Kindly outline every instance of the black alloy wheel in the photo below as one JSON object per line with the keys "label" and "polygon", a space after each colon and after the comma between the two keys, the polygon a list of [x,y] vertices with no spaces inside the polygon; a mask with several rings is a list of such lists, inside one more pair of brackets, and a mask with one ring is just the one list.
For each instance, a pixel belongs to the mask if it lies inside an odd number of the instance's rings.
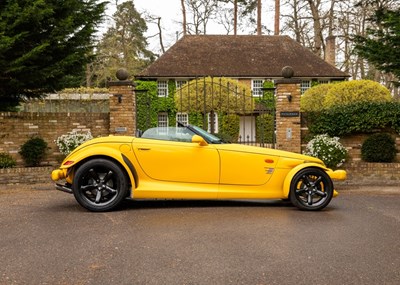
{"label": "black alloy wheel", "polygon": [[80,205],[89,210],[98,212],[111,210],[116,208],[127,195],[128,191],[128,179],[125,173],[118,164],[106,159],[92,159],[79,166],[75,173],[72,186],[74,195]]}
{"label": "black alloy wheel", "polygon": [[292,204],[302,210],[308,210],[313,211],[322,209],[328,205],[332,199],[334,190],[332,181],[326,172],[321,169],[315,168],[306,168],[301,170],[296,174],[292,180],[291,184],[290,195],[290,200]]}

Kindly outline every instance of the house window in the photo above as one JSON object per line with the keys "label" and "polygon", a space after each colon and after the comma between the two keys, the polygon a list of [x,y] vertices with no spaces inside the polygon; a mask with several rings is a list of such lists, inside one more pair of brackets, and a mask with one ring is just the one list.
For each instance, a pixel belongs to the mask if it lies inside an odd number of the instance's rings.
{"label": "house window", "polygon": [[177,125],[176,123],[177,128],[178,126],[178,122],[179,122],[186,126],[189,122],[188,115],[187,113],[177,113],[176,116]]}
{"label": "house window", "polygon": [[182,87],[183,85],[187,84],[187,81],[185,80],[176,80],[176,89],[178,89]]}
{"label": "house window", "polygon": [[158,96],[161,97],[167,97],[168,95],[168,82],[166,81],[159,81],[157,82],[158,92]]}
{"label": "house window", "polygon": [[328,80],[319,80],[319,82],[318,80],[319,84],[328,84],[331,82]]}
{"label": "house window", "polygon": [[168,114],[165,112],[158,114],[158,127],[159,127],[161,132],[167,132],[168,122]]}
{"label": "house window", "polygon": [[264,80],[259,79],[255,79],[251,81],[252,87],[251,85],[252,91],[253,96],[258,97],[262,96],[262,91]]}
{"label": "house window", "polygon": [[301,94],[305,94],[303,93],[311,87],[311,81],[309,80],[307,81],[302,81],[300,85],[300,90]]}
{"label": "house window", "polygon": [[[214,112],[214,113],[209,113],[207,114],[208,120],[208,129],[207,131],[211,133],[218,133],[218,114]],[[212,127],[213,125],[213,130],[212,130],[211,126]],[[213,114],[213,116],[211,115]]]}

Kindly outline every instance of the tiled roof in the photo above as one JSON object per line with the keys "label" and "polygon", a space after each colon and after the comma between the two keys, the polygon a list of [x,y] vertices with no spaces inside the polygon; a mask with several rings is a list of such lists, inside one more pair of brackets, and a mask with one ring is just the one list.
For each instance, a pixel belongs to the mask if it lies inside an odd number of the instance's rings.
{"label": "tiled roof", "polygon": [[284,66],[292,66],[295,72],[294,77],[312,77],[343,78],[349,76],[323,60],[287,36],[223,35],[187,35],[175,43],[171,48],[152,64],[135,77],[137,78],[184,77],[208,76],[252,78],[259,77],[268,78],[281,77],[281,71]]}

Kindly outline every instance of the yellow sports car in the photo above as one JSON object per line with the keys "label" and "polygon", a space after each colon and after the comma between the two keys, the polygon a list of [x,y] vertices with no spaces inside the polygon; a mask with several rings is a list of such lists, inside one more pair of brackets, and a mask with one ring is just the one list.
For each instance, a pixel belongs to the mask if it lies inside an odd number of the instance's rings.
{"label": "yellow sports car", "polygon": [[57,183],[56,188],[74,195],[80,205],[91,211],[107,211],[116,208],[124,198],[141,199],[288,199],[297,207],[304,210],[319,210],[327,206],[333,197],[337,195],[331,179],[344,180],[347,172],[340,170],[334,171],[325,167],[324,163],[316,158],[299,154],[272,149],[225,143],[218,138],[195,126],[189,125],[185,127],[151,128],[144,132],[141,137],[111,136],[93,139],[76,148],[62,163],[59,169],[53,171],[51,176],[54,181],[65,180],[64,184]]}

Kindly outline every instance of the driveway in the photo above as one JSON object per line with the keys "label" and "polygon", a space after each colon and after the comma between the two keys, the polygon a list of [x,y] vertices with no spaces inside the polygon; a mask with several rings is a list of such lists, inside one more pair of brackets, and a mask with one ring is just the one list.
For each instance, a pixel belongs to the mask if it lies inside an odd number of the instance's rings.
{"label": "driveway", "polygon": [[331,202],[330,206],[320,212],[302,212],[282,201],[126,201],[119,211],[104,213],[90,213],[79,206],[71,195],[51,190],[46,185],[25,189],[0,189],[0,284],[400,284],[400,191],[396,188],[347,189]]}

